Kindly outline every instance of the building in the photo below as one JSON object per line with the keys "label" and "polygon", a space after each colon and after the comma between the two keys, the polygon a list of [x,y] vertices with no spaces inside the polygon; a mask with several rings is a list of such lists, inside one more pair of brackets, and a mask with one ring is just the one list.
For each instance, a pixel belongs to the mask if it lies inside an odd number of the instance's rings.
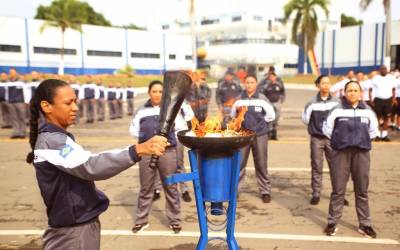
{"label": "building", "polygon": [[[82,33],[69,29],[65,32],[64,55],[65,73],[80,74],[89,74],[112,73],[126,65],[132,66],[137,74],[159,74],[165,70],[184,69],[191,69],[193,64],[190,36],[161,32],[155,32],[132,30],[120,28],[95,26],[91,25],[82,25]],[[22,73],[27,73],[33,70],[50,73],[57,73],[60,60],[61,36],[61,30],[50,27],[40,33],[40,28],[45,21],[23,18],[0,17],[0,72],[7,71],[12,66]]]}
{"label": "building", "polygon": [[[378,68],[384,64],[385,48],[385,23],[378,23],[374,24],[367,24],[360,26],[355,26],[343,28],[336,30],[332,30],[319,33],[316,42],[315,50],[317,64],[318,64],[322,73],[327,74],[344,74],[351,69],[357,71],[369,72]],[[400,67],[400,21],[392,21],[391,29],[391,68],[396,68]],[[303,65],[299,64],[300,68],[299,71],[303,72]],[[299,59],[300,63],[303,59],[301,52]]]}

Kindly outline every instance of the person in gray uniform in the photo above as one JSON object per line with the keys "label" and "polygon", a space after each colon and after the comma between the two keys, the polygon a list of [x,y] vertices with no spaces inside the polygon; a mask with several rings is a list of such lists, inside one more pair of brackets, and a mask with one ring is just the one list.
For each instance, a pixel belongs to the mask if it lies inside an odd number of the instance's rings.
{"label": "person in gray uniform", "polygon": [[109,119],[112,120],[116,119],[117,117],[117,105],[116,101],[117,95],[116,89],[113,84],[114,83],[109,83],[108,87],[106,90],[106,99],[108,107],[109,113]]}
{"label": "person in gray uniform", "polygon": [[[137,162],[145,155],[155,154],[161,156],[164,152],[168,142],[165,138],[158,136],[151,138],[145,142],[122,149],[109,151],[97,154],[92,154],[77,144],[73,135],[66,131],[68,127],[74,123],[78,108],[74,91],[67,83],[59,80],[51,79],[42,82],[38,87],[30,105],[31,117],[29,142],[31,149],[27,156],[26,161],[34,166],[40,192],[47,210],[48,226],[43,235],[43,250],[73,249],[100,250],[100,227],[99,216],[109,207],[109,201],[105,194],[96,188],[94,181],[107,179],[127,169]],[[40,114],[44,115],[47,122],[39,127],[38,121]]]}
{"label": "person in gray uniform", "polygon": [[[194,117],[193,111],[188,103],[184,101],[180,110],[175,120],[175,126],[174,126],[176,135],[179,131],[188,130],[191,126],[191,121]],[[184,173],[186,172],[184,164],[184,146],[177,139],[177,173]],[[192,199],[189,192],[189,188],[186,182],[179,182],[179,188],[183,201],[191,203]],[[157,173],[154,192],[153,201],[160,199],[160,192],[162,188],[162,184],[158,174]]]}
{"label": "person in gray uniform", "polygon": [[240,168],[239,185],[243,181],[250,150],[252,151],[257,181],[261,194],[261,198],[264,203],[269,203],[271,200],[271,182],[268,173],[268,167],[267,163],[268,157],[268,123],[273,121],[275,118],[275,113],[273,107],[265,96],[257,91],[257,79],[255,75],[247,75],[245,79],[245,89],[240,96],[240,99],[235,102],[232,107],[231,116],[232,118],[236,118],[240,113],[245,112],[243,122],[242,120],[241,128],[254,131],[256,134],[256,139],[249,145],[242,148],[241,151],[242,158]]}
{"label": "person in gray uniform", "polygon": [[83,96],[83,102],[85,107],[86,123],[93,123],[95,119],[95,108],[96,104],[95,95],[97,87],[96,84],[91,81],[91,76],[85,85],[82,86]]}
{"label": "person in gray uniform", "polygon": [[132,82],[128,82],[128,89],[127,87],[126,92],[127,110],[127,115],[132,116],[134,111],[134,104],[135,90],[134,90]]}
{"label": "person in gray uniform", "polygon": [[196,82],[194,81],[190,90],[185,99],[190,105],[193,111],[196,118],[200,123],[205,121],[207,117],[208,113],[208,104],[210,100],[211,96],[211,89],[207,86],[205,75],[200,73],[199,77]]}
{"label": "person in gray uniform", "polygon": [[269,72],[267,81],[261,82],[258,86],[259,91],[264,94],[274,107],[276,118],[270,125],[269,132],[269,138],[273,140],[277,140],[278,139],[277,135],[278,123],[280,115],[281,106],[285,99],[285,89],[282,81],[278,81],[277,75],[273,72]]}
{"label": "person in gray uniform", "polygon": [[224,128],[230,119],[231,112],[233,103],[238,99],[242,91],[240,84],[240,82],[235,80],[233,71],[227,71],[223,79],[219,80],[216,92],[216,102],[220,113],[223,118],[222,128]]}
{"label": "person in gray uniform", "polygon": [[103,85],[102,86],[102,81],[100,77],[99,76],[96,80],[96,83],[97,87],[95,93],[96,107],[97,121],[104,121],[105,117],[105,89]]}
{"label": "person in gray uniform", "polygon": [[124,89],[122,88],[120,83],[117,83],[116,96],[116,114],[116,118],[121,119],[123,118],[123,105],[124,93]]}
{"label": "person in gray uniform", "polygon": [[324,121],[331,110],[339,104],[339,100],[331,95],[330,90],[331,84],[328,75],[321,75],[316,79],[315,83],[319,91],[306,105],[302,114],[302,120],[308,127],[308,132],[310,136],[311,166],[311,181],[312,197],[309,204],[316,205],[320,202],[320,198],[322,186],[323,165],[324,161],[324,153],[330,170],[331,168],[331,154],[332,150],[330,144],[330,140],[323,134],[322,127]]}
{"label": "person in gray uniform", "polygon": [[30,93],[28,85],[23,82],[19,80],[17,71],[14,69],[10,69],[10,81],[7,85],[7,99],[9,104],[9,108],[12,127],[13,127],[13,131],[11,135],[11,139],[25,138],[26,134],[26,112],[27,106],[30,100]]}
{"label": "person in gray uniform", "polygon": [[[166,150],[165,154],[159,158],[158,167],[154,169],[149,166],[151,157],[143,157],[139,164],[140,191],[139,191],[135,223],[132,229],[134,234],[148,227],[149,226],[148,217],[153,201],[154,187],[156,178],[157,171],[163,182],[164,191],[166,198],[166,214],[170,227],[175,234],[181,232],[180,202],[177,185],[165,185],[164,181],[165,177],[177,173],[177,167],[176,138],[173,131],[170,131],[168,138],[169,145]],[[144,105],[138,108],[133,117],[129,130],[131,135],[138,138],[139,143],[148,139],[154,136],[157,129],[160,112],[160,103],[163,90],[163,84],[159,81],[154,81],[149,84],[148,91],[150,98]]]}
{"label": "person in gray uniform", "polygon": [[2,115],[1,121],[2,123],[1,128],[7,129],[12,128],[10,114],[9,108],[9,104],[7,98],[7,94],[8,88],[7,90],[8,82],[8,77],[6,73],[2,71],[0,78],[0,105],[1,117]]}
{"label": "person in gray uniform", "polygon": [[323,125],[323,131],[326,136],[331,139],[332,154],[331,159],[331,172],[332,192],[330,198],[328,217],[328,223],[325,229],[325,233],[330,236],[336,235],[337,229],[337,225],[342,215],[347,182],[351,174],[354,185],[356,211],[359,223],[358,231],[365,236],[371,238],[376,238],[376,233],[372,227],[371,219],[368,201],[368,194],[370,163],[371,140],[379,135],[378,121],[373,111],[368,108],[365,103],[361,102],[362,89],[360,85],[357,81],[350,81],[344,85],[344,98],[339,106],[332,110]]}

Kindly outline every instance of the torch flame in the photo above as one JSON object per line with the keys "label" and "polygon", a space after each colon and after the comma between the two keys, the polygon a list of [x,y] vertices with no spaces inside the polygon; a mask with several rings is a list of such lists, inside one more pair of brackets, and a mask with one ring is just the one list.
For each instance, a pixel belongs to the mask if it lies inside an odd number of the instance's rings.
{"label": "torch flame", "polygon": [[207,134],[215,134],[219,133],[223,136],[241,135],[246,134],[246,130],[241,130],[241,124],[244,119],[244,116],[247,111],[247,107],[243,107],[238,110],[237,117],[228,122],[226,130],[222,130],[222,117],[221,115],[214,117],[207,117],[205,121],[201,123],[194,117],[191,121],[192,126],[192,130],[196,135],[198,137],[203,137]]}

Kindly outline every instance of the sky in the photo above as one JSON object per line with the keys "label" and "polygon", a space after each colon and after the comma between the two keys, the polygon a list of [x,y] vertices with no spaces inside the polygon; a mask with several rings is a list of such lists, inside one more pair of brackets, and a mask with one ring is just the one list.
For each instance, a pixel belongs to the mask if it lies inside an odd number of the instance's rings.
{"label": "sky", "polygon": [[[114,25],[124,25],[132,23],[144,27],[152,27],[161,23],[165,23],[169,20],[180,19],[188,17],[189,4],[190,0],[94,0],[85,0],[98,12],[102,13]],[[282,7],[288,0],[196,0],[196,15],[215,15],[245,8],[251,11],[270,13],[278,13],[282,14]],[[382,0],[374,0],[369,8],[364,12],[359,8],[359,0],[331,0],[330,15],[331,19],[338,20],[342,12],[348,15],[362,20],[366,23],[385,22],[385,17],[382,4]],[[52,0],[0,0],[1,4],[0,12],[0,16],[12,16],[33,18],[39,5],[49,5]],[[400,0],[392,0],[392,20],[400,20],[400,11],[393,10],[400,10]]]}

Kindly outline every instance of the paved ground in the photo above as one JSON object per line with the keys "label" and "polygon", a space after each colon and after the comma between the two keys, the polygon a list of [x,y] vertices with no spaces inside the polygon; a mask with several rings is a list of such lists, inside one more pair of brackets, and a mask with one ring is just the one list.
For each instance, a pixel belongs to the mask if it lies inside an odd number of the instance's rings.
{"label": "paved ground", "polygon": [[[290,89],[284,106],[279,135],[279,141],[270,143],[269,154],[269,164],[272,181],[272,203],[263,205],[259,197],[257,186],[254,180],[253,161],[249,160],[249,169],[246,181],[247,187],[240,195],[238,204],[236,229],[238,244],[243,249],[400,249],[400,156],[400,134],[391,132],[392,143],[373,143],[370,185],[370,204],[373,222],[380,239],[368,240],[356,233],[357,225],[351,182],[348,186],[350,206],[345,208],[337,237],[326,237],[322,232],[326,222],[330,185],[328,171],[324,177],[324,188],[321,203],[317,206],[309,206],[310,182],[309,145],[306,130],[300,121],[300,114],[305,103],[315,92],[299,89]],[[198,231],[195,203],[182,203],[183,232],[177,235],[170,234],[164,212],[164,198],[154,203],[150,219],[150,228],[137,236],[130,233],[134,217],[139,187],[137,167],[134,167],[109,180],[97,182],[97,186],[107,194],[111,201],[110,207],[101,217],[103,232],[101,249],[138,249],[142,250],[149,249],[178,250],[195,249]],[[24,162],[28,146],[27,140],[8,140],[9,130],[0,130],[0,249],[41,249],[41,231],[46,228],[47,221],[44,208],[37,185],[33,168]],[[135,142],[128,134],[129,117],[123,119],[90,125],[82,124],[70,129],[81,145],[94,152],[117,147],[122,147]],[[225,245],[219,241],[214,241],[209,244],[209,249],[226,249]],[[140,95],[135,102],[142,103],[146,96]],[[213,104],[211,114],[216,110]]]}

